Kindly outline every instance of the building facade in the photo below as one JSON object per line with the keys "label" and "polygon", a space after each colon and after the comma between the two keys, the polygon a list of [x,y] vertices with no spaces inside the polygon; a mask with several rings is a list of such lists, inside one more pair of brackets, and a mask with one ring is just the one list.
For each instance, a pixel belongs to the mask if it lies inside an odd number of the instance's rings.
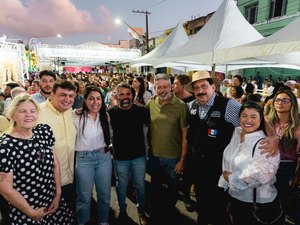
{"label": "building facade", "polygon": [[300,8],[300,0],[238,0],[237,5],[244,16],[256,29],[259,32],[264,36],[268,36],[279,30],[284,27],[288,24],[293,20],[299,16]]}
{"label": "building facade", "polygon": [[[253,25],[256,30],[264,36],[268,36],[281,29],[287,25],[292,21],[300,16],[300,0],[235,0],[236,3],[240,11],[249,23]],[[255,75],[257,71],[260,71],[263,76],[266,76],[270,74],[274,74],[274,77],[280,77],[282,78],[286,75],[290,75],[292,78],[300,74],[298,70],[279,68],[253,68],[251,69],[247,69],[241,70],[236,72],[247,77],[251,75]],[[212,12],[204,16],[199,16],[195,17],[193,15],[190,20],[186,21],[183,25],[188,35],[193,35],[203,28],[208,21],[213,16],[214,12]],[[151,38],[154,40],[151,46],[150,50],[151,50],[158,45],[163,42],[166,37],[172,32],[173,28],[166,30],[163,35]],[[168,71],[166,68],[164,72]],[[144,54],[147,54],[144,50]]]}
{"label": "building facade", "polygon": [[[300,0],[237,0],[237,5],[241,12],[250,24],[254,26],[256,30],[264,36],[268,36],[283,28],[295,19],[299,17],[300,13]],[[242,73],[244,77],[254,76],[258,70],[264,78],[265,76],[271,75],[275,78],[280,78],[282,81],[287,74],[294,79],[296,77],[300,74],[299,70],[290,69],[284,68],[253,68],[249,69],[244,69]]]}

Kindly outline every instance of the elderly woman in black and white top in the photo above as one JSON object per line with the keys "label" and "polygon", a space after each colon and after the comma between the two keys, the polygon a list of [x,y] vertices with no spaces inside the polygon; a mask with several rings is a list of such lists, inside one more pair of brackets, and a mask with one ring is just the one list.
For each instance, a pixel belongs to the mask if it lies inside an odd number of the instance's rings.
{"label": "elderly woman in black and white top", "polygon": [[[260,140],[266,137],[266,134],[264,124],[263,109],[257,103],[251,102],[247,102],[242,105],[239,116],[240,118],[240,126],[236,128],[230,142],[224,151],[223,158],[223,173],[220,178],[219,182],[219,186],[225,189],[229,188],[228,192],[229,194],[230,209],[232,216],[235,225],[254,225],[259,224],[254,217],[252,213],[253,201],[253,188],[256,188],[256,201],[260,204],[277,204],[277,191],[274,185],[273,185],[276,180],[276,174],[279,164],[279,154],[269,157],[265,154],[261,154],[258,148],[260,145]],[[278,220],[277,224],[281,224]],[[255,146],[257,142],[257,148]],[[254,155],[252,155],[254,149]]]}
{"label": "elderly woman in black and white top", "polygon": [[70,210],[61,198],[61,188],[59,166],[54,147],[55,139],[52,130],[48,125],[42,124],[36,125],[38,117],[39,108],[38,104],[28,93],[18,95],[14,98],[7,112],[8,117],[13,123],[12,127],[5,131],[5,133],[0,139],[0,194],[10,203],[9,208],[9,224],[15,225],[26,224],[43,224],[47,225],[62,224],[73,224],[72,214]]}

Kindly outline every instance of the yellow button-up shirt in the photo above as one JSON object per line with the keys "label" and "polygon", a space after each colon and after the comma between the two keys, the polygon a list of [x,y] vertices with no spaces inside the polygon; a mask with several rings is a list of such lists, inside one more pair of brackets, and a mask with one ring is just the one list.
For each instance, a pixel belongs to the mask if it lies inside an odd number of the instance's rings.
{"label": "yellow button-up shirt", "polygon": [[3,133],[8,127],[9,129],[10,124],[9,122],[4,116],[0,115],[0,135],[1,137]]}
{"label": "yellow button-up shirt", "polygon": [[39,115],[38,124],[48,124],[52,128],[55,138],[55,144],[54,148],[60,165],[61,183],[62,186],[69,184],[73,182],[74,174],[74,155],[75,149],[76,129],[74,123],[73,117],[73,113],[71,108],[63,113],[56,110],[49,100],[47,100],[40,104],[41,108],[41,111]]}

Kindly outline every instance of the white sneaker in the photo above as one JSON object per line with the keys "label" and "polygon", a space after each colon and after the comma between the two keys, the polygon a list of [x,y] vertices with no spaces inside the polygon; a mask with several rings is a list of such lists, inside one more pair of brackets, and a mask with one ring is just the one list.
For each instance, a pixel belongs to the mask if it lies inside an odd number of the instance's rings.
{"label": "white sneaker", "polygon": [[99,225],[109,225],[109,223],[107,222],[103,222],[105,223],[99,223]]}

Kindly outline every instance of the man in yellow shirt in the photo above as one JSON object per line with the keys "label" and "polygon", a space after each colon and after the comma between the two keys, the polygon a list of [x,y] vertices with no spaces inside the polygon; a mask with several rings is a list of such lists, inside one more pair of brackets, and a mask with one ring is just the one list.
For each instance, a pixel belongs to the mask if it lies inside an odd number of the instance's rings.
{"label": "man in yellow shirt", "polygon": [[72,187],[74,176],[74,157],[75,147],[76,129],[73,120],[72,110],[72,106],[74,101],[75,93],[75,87],[71,82],[67,81],[61,82],[56,82],[53,87],[51,100],[47,99],[45,102],[41,103],[41,114],[40,112],[38,123],[48,124],[52,128],[55,138],[55,144],[54,149],[57,155],[60,166],[61,181],[62,189],[62,196],[68,204],[71,202],[72,192]]}
{"label": "man in yellow shirt", "polygon": [[0,135],[1,137],[3,133],[8,127],[9,129],[10,124],[6,117],[5,117],[1,115],[0,116]]}

